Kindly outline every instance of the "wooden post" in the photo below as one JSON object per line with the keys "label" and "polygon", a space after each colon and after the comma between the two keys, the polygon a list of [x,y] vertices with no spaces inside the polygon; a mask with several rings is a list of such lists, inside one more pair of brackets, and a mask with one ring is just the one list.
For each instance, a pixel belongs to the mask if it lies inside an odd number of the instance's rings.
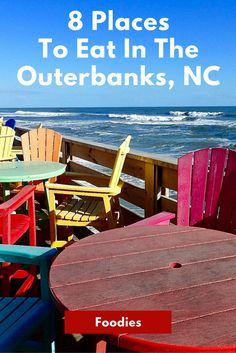
{"label": "wooden post", "polygon": [[147,163],[145,165],[145,210],[144,208],[145,214],[145,218],[154,215],[157,211],[157,200],[158,180],[157,181],[158,173],[158,167],[153,164]]}
{"label": "wooden post", "polygon": [[70,156],[69,146],[67,142],[66,141],[62,141],[62,145],[61,149],[62,153],[62,160],[61,160],[63,164],[67,164],[67,171],[69,171],[69,165],[68,160]]}

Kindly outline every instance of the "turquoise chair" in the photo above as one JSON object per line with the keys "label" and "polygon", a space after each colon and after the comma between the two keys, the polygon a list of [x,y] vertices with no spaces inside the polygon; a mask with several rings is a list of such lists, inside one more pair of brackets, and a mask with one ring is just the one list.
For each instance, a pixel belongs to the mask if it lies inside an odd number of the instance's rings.
{"label": "turquoise chair", "polygon": [[[41,291],[40,297],[0,297],[0,352],[14,352],[19,350],[24,352],[28,351],[55,352],[54,329],[54,310],[48,283],[48,277],[50,260],[57,254],[57,250],[51,248],[14,245],[0,245],[0,262],[21,263],[19,264],[35,265],[39,267]],[[40,328],[42,328],[42,342],[28,340]]]}

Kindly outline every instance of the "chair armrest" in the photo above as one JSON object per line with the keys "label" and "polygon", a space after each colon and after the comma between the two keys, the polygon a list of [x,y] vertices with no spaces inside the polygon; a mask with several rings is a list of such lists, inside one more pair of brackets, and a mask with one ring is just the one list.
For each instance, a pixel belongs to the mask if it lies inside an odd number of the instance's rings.
{"label": "chair armrest", "polygon": [[79,181],[85,181],[91,183],[91,184],[96,183],[101,183],[100,187],[101,186],[105,186],[108,185],[110,178],[110,176],[104,175],[100,175],[84,173],[66,172],[65,173],[58,177],[59,183],[66,184],[74,180],[74,181],[78,180]]}
{"label": "chair armrest", "polygon": [[170,220],[175,218],[175,214],[173,213],[166,212],[162,212],[150,217],[149,217],[137,222],[130,225],[128,227],[139,226],[143,226],[160,225],[168,225]]}
{"label": "chair armrest", "polygon": [[[106,175],[100,175],[85,173],[68,172],[66,172],[60,176],[63,177],[69,177],[67,178],[78,180],[76,179],[84,180],[91,177],[92,178],[104,179],[109,180],[110,178],[110,176]],[[85,178],[86,179],[81,179],[81,178]]]}
{"label": "chair armrest", "polygon": [[81,193],[85,194],[83,193],[93,194],[94,197],[94,194],[113,194],[114,192],[114,190],[108,187],[95,187],[97,186],[91,187],[81,186],[71,185],[59,184],[55,183],[51,183],[47,182],[48,183],[45,183],[46,188],[60,194],[60,191],[67,191],[78,195]]}
{"label": "chair armrest", "polygon": [[2,245],[1,243],[0,248],[0,262],[6,262],[26,264],[39,265],[43,262],[46,261],[46,263],[49,259],[57,254],[57,250],[54,248],[50,248],[34,246],[11,245]]}
{"label": "chair armrest", "polygon": [[21,191],[16,195],[9,200],[0,205],[0,217],[3,217],[13,212],[28,200],[34,195],[35,186],[31,185],[26,185],[28,186],[23,187]]}

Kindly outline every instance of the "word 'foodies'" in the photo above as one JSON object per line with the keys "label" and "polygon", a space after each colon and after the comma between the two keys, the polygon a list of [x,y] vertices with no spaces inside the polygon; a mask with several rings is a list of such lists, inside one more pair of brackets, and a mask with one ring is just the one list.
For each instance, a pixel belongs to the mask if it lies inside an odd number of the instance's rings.
{"label": "word 'foodies'", "polygon": [[[109,31],[113,31],[115,29],[119,31],[128,31],[132,29],[136,31],[140,31],[144,30],[151,31],[157,30],[165,31],[169,29],[168,18],[161,18],[158,20],[154,18],[150,17],[145,19],[139,17],[132,19],[125,17],[121,17],[115,18],[113,10],[109,10],[107,13],[103,11],[92,11],[92,30],[97,31],[100,27],[104,28],[104,24]],[[83,16],[80,11],[74,10],[76,11],[71,11],[69,15],[70,21],[68,22],[68,26],[71,30],[76,31],[80,31],[83,27]]]}
{"label": "word 'foodies'", "polygon": [[122,319],[117,321],[115,320],[107,321],[109,320],[103,320],[102,317],[96,317],[95,320],[95,326],[98,327],[100,326],[105,327],[141,327],[142,325],[142,324],[141,320],[129,320],[129,318],[127,317],[122,316],[121,318]]}

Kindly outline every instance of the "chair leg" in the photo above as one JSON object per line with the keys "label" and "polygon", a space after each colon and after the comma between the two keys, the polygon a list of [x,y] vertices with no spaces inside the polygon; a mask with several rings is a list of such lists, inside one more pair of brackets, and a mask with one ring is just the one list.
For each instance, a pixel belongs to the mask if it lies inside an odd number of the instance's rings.
{"label": "chair leg", "polygon": [[43,327],[43,335],[45,350],[45,352],[55,353],[55,321],[54,312],[49,315],[49,317],[45,321]]}
{"label": "chair leg", "polygon": [[99,341],[96,345],[96,353],[106,353],[106,350],[107,342],[103,340]]}
{"label": "chair leg", "polygon": [[117,217],[116,222],[118,227],[124,227],[124,218],[122,213],[120,204],[119,199],[118,195],[117,197],[116,195],[113,199],[114,214],[115,213],[117,213]]}
{"label": "chair leg", "polygon": [[53,210],[52,213],[51,211],[49,216],[50,226],[50,235],[51,245],[55,242],[57,241],[57,229],[55,213]]}
{"label": "chair leg", "polygon": [[109,229],[115,228],[116,226],[113,216],[111,208],[111,199],[109,197],[105,197],[103,198],[104,204],[104,206],[107,218]]}
{"label": "chair leg", "polygon": [[32,194],[32,196],[28,201],[28,211],[30,219],[29,232],[29,241],[31,246],[36,246],[36,227],[35,214],[35,210],[34,197]]}
{"label": "chair leg", "polygon": [[56,222],[55,205],[55,195],[50,191],[48,192],[49,208],[49,213],[50,231],[50,235],[51,245],[55,242],[57,241],[57,227]]}

